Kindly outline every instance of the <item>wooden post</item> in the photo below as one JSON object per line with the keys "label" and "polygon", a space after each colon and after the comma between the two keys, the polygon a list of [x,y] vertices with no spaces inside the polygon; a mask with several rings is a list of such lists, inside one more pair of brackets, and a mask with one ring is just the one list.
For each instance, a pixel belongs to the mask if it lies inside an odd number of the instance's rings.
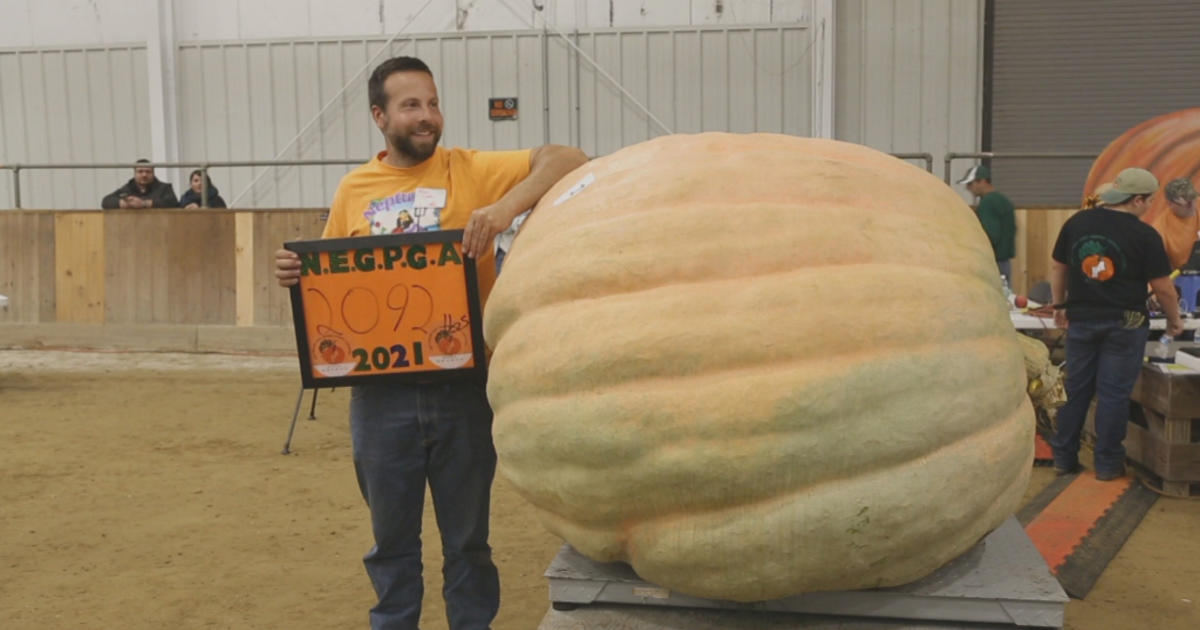
{"label": "wooden post", "polygon": [[255,310],[255,279],[254,214],[250,212],[238,212],[235,216],[235,236],[236,326],[250,326],[254,324]]}
{"label": "wooden post", "polygon": [[105,323],[105,287],[104,218],[101,212],[64,212],[55,215],[55,269],[56,321],[60,323]]}

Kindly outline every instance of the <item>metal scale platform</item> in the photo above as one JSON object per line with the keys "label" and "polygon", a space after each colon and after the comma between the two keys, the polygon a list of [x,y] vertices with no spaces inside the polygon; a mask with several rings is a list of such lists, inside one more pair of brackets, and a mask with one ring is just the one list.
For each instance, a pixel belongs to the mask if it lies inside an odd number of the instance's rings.
{"label": "metal scale platform", "polygon": [[976,546],[920,581],[887,589],[814,593],[765,602],[743,603],[697,598],[675,593],[642,580],[624,563],[601,564],[591,561],[565,544],[546,571],[552,607],[537,630],[627,629],[632,630],[767,630],[801,628],[873,629],[896,628],[1062,628],[1067,597],[1015,517],[1011,517]]}

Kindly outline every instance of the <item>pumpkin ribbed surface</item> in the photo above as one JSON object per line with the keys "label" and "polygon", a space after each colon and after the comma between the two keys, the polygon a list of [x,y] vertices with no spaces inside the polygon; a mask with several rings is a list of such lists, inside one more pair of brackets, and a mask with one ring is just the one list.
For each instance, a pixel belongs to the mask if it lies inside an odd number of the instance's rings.
{"label": "pumpkin ribbed surface", "polygon": [[[1153,173],[1162,185],[1176,178],[1187,178],[1200,187],[1200,161],[1196,160],[1200,152],[1200,108],[1191,108],[1158,116],[1130,128],[1110,143],[1092,165],[1084,187],[1084,198],[1091,194],[1102,184],[1112,182],[1120,171],[1129,167],[1143,168]],[[1151,197],[1151,206],[1141,218],[1149,224],[1160,214],[1167,211],[1168,204],[1163,194]]]}
{"label": "pumpkin ribbed surface", "polygon": [[[1013,511],[1026,488],[1032,456],[1033,413],[1025,393],[1024,360],[1007,312],[990,246],[975,217],[956,194],[927,172],[864,146],[768,134],[713,134],[660,137],[591,162],[557,183],[525,223],[485,309],[485,336],[494,351],[489,378],[499,469],[537,510],[544,525],[594,560],[629,562],[642,578],[688,594],[744,601],[768,599],[809,591],[895,585],[919,578],[966,550]],[[568,200],[554,203],[589,174],[595,180]]]}

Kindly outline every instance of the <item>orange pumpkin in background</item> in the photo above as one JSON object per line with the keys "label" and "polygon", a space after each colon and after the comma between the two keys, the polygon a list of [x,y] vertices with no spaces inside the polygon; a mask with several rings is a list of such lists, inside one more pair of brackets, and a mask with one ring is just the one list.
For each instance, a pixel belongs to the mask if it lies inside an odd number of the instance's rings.
{"label": "orange pumpkin in background", "polygon": [[[1131,128],[1109,144],[1093,164],[1084,187],[1084,199],[1102,184],[1112,181],[1121,170],[1128,167],[1143,168],[1153,173],[1163,185],[1175,178],[1186,177],[1200,188],[1200,108],[1190,108],[1156,117]],[[1141,219],[1149,224],[1161,213],[1167,210],[1167,202],[1162,194],[1153,196],[1151,207]]]}

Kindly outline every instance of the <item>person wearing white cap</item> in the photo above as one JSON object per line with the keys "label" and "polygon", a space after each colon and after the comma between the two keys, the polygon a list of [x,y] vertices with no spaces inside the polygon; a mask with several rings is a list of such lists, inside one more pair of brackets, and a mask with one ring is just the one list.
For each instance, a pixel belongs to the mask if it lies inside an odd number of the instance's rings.
{"label": "person wearing white cap", "polygon": [[1075,213],[1063,226],[1054,245],[1051,284],[1057,326],[1067,330],[1065,387],[1068,401],[1057,413],[1055,434],[1051,439],[1056,474],[1079,472],[1078,453],[1082,428],[1091,400],[1096,397],[1094,462],[1097,480],[1106,481],[1124,476],[1125,451],[1123,445],[1129,413],[1129,398],[1141,369],[1149,330],[1145,287],[1148,282],[1167,315],[1167,335],[1176,336],[1183,330],[1166,250],[1160,235],[1142,220],[1158,187],[1157,179],[1145,169],[1129,168],[1122,171],[1107,190],[1099,193],[1100,206]]}
{"label": "person wearing white cap", "polygon": [[1014,206],[1010,200],[996,189],[991,182],[989,168],[984,165],[977,165],[970,168],[957,183],[965,186],[968,191],[979,199],[975,212],[993,248],[998,269],[1003,276],[1011,282],[1012,278],[1011,260],[1015,255],[1016,226]]}

